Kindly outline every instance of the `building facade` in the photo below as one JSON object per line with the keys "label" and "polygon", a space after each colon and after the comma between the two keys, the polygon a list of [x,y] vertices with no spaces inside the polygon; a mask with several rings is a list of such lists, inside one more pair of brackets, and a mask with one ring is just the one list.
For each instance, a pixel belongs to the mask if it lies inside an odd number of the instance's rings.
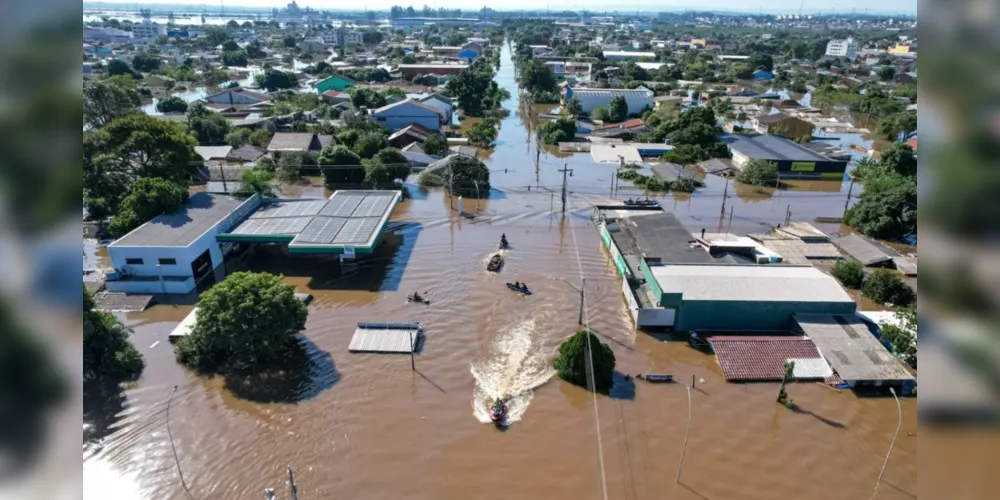
{"label": "building facade", "polygon": [[833,39],[828,42],[826,53],[827,56],[844,58],[849,60],[853,60],[857,57],[858,47],[853,38],[848,38],[846,39]]}
{"label": "building facade", "polygon": [[153,22],[145,21],[145,22],[133,24],[132,27],[133,38],[137,41],[153,41],[162,36],[167,36],[167,31],[166,26]]}
{"label": "building facade", "polygon": [[580,102],[583,112],[589,114],[595,107],[605,107],[616,97],[624,97],[628,106],[628,115],[641,114],[645,109],[654,109],[654,93],[648,89],[640,88],[630,90],[626,89],[599,89],[581,88],[575,89],[567,85],[563,88],[562,99],[563,106],[570,99],[574,97]]}

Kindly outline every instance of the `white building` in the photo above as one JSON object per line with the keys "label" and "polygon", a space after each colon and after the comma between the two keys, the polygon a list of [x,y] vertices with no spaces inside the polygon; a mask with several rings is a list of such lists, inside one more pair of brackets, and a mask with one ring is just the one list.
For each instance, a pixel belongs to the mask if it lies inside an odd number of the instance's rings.
{"label": "white building", "polygon": [[623,60],[636,60],[642,58],[656,59],[656,54],[652,52],[622,51],[615,51],[605,50],[603,53],[605,59],[610,61]]}
{"label": "white building", "polygon": [[650,90],[641,87],[632,90],[626,89],[612,89],[574,88],[566,86],[563,93],[563,104],[571,98],[575,97],[581,103],[583,113],[589,113],[596,107],[606,107],[616,97],[620,96],[624,97],[628,106],[628,115],[641,114],[645,108],[654,109],[654,93]]}
{"label": "white building", "polygon": [[828,42],[826,52],[826,56],[844,58],[850,60],[857,58],[858,47],[853,38],[848,38],[846,39],[833,39]]}
{"label": "white building", "polygon": [[445,111],[413,99],[408,99],[384,106],[371,112],[372,118],[378,123],[386,127],[393,132],[414,123],[434,131],[438,131]]}
{"label": "white building", "polygon": [[145,22],[133,24],[132,28],[133,38],[137,41],[153,41],[162,36],[166,36],[167,32],[166,26],[154,22],[144,21]]}
{"label": "white building", "polygon": [[222,266],[225,247],[217,241],[216,235],[227,231],[261,204],[260,196],[255,195],[245,201],[218,195],[201,192],[191,196],[187,204],[175,213],[160,215],[107,246],[108,255],[115,272],[108,275],[105,287],[111,292],[151,294],[168,293],[188,293],[194,290],[197,282]]}
{"label": "white building", "polygon": [[[343,38],[345,45],[349,45],[354,44],[359,45],[363,45],[363,34],[359,31],[349,30],[351,31],[345,30],[343,33]],[[333,46],[338,46],[340,38],[339,32],[335,31],[323,33],[322,37],[323,43]]]}

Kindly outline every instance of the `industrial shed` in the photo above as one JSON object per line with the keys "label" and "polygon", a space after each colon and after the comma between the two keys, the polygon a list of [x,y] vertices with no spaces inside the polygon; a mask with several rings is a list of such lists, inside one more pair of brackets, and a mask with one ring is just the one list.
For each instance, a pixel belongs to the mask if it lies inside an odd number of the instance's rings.
{"label": "industrial shed", "polygon": [[727,143],[732,154],[732,162],[737,168],[742,168],[754,159],[770,161],[776,163],[781,177],[791,179],[815,179],[842,180],[847,167],[847,161],[830,159],[796,143],[775,135],[746,136],[736,135],[727,135],[720,138]]}
{"label": "industrial shed", "polygon": [[647,267],[654,278],[650,284],[662,307],[676,309],[674,329],[678,331],[720,331],[749,332],[753,331],[788,332],[793,326],[793,315],[802,313],[854,315],[856,303],[832,277],[810,266],[758,265],[707,265],[669,264]]}

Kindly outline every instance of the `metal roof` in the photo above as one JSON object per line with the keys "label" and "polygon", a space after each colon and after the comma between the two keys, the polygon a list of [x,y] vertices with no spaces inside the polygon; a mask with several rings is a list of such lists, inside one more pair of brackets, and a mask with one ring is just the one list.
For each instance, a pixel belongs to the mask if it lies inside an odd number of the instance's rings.
{"label": "metal roof", "polygon": [[770,135],[749,136],[733,135],[725,135],[721,139],[728,144],[730,149],[750,158],[777,161],[829,162],[833,160],[818,154],[798,144],[778,136]]}
{"label": "metal roof", "polygon": [[665,294],[682,294],[684,302],[695,301],[809,302],[846,303],[855,302],[832,277],[811,266],[759,265],[702,265],[672,264],[660,266],[651,266],[650,270]]}
{"label": "metal roof", "polygon": [[875,337],[864,322],[855,315],[796,314],[792,317],[797,327],[814,342],[820,352],[841,378],[847,381],[872,381],[879,380],[888,381],[913,380],[914,378],[898,359],[887,350]]}
{"label": "metal roof", "polygon": [[810,339],[803,337],[743,336],[715,336],[707,339],[711,344],[726,379],[732,381],[764,381],[781,380],[784,375],[784,363],[788,360],[814,359],[822,361],[822,357],[814,343]]}
{"label": "metal roof", "polygon": [[225,235],[225,239],[237,241],[243,239],[293,236],[290,247],[303,246],[307,247],[328,246],[335,248],[346,247],[372,247],[380,228],[384,225],[400,195],[400,191],[389,191],[339,190],[328,199],[303,199],[267,201],[256,211]]}
{"label": "metal roof", "polygon": [[224,160],[229,155],[233,148],[227,145],[228,146],[195,146],[194,151],[205,160]]}
{"label": "metal roof", "polygon": [[850,234],[832,238],[833,243],[845,253],[857,260],[862,264],[866,266],[872,266],[885,263],[892,261],[892,256],[873,243],[856,234]]}
{"label": "metal roof", "polygon": [[295,151],[304,152],[310,149],[317,134],[311,133],[284,133],[280,132],[274,134],[267,148],[270,151]]}
{"label": "metal roof", "polygon": [[207,231],[218,224],[246,201],[224,196],[202,192],[191,195],[187,203],[175,213],[159,215],[108,246],[125,247],[133,246],[144,247],[183,247],[191,244]]}
{"label": "metal roof", "polygon": [[664,263],[700,263],[709,264],[715,262],[711,255],[698,245],[692,246],[693,236],[680,222],[673,213],[659,212],[647,215],[633,216],[618,220],[618,226],[622,231],[611,233],[612,237],[623,253],[631,253],[650,258],[658,258]]}
{"label": "metal roof", "polygon": [[423,328],[417,323],[359,323],[348,347],[349,352],[410,353],[416,351]]}

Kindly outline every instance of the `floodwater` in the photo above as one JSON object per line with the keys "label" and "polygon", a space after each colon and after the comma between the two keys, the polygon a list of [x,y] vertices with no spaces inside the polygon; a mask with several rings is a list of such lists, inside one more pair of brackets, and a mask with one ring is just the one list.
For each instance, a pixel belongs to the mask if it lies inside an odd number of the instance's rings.
{"label": "floodwater", "polygon": [[[792,384],[787,390],[800,409],[791,411],[775,403],[777,384],[726,384],[715,359],[677,342],[666,342],[632,328],[621,294],[621,283],[588,217],[589,203],[610,197],[611,166],[592,164],[585,155],[562,159],[543,151],[538,171],[524,116],[512,112],[503,122],[499,144],[487,160],[492,169],[509,169],[507,174],[494,173],[490,200],[463,200],[464,217],[456,214],[447,195],[412,187],[413,198],[400,204],[392,219],[397,222],[370,259],[342,264],[326,257],[287,257],[280,246],[261,246],[229,268],[283,273],[286,282],[314,295],[304,333],[313,362],[308,374],[285,385],[228,386],[225,380],[199,378],[176,364],[167,336],[191,309],[191,300],[175,299],[141,313],[122,314],[148,366],[138,382],[126,387],[86,391],[84,443],[104,442],[84,452],[84,494],[86,498],[173,499],[192,498],[258,498],[266,487],[276,488],[281,499],[290,498],[284,483],[286,465],[294,467],[299,499],[358,498],[437,499],[508,498],[587,499],[754,499],[795,498],[853,499],[870,497],[897,424],[893,399],[863,398],[815,384]],[[585,320],[615,352],[619,374],[610,396],[594,395],[557,379],[551,368],[558,344],[578,328],[581,279],[585,279]],[[412,372],[408,356],[347,353],[347,346],[358,321],[420,321],[427,335]],[[831,194],[793,191],[760,197],[729,187],[735,227],[756,227],[756,220],[782,220],[790,202],[795,219],[839,210],[809,197]],[[902,428],[877,495],[883,500],[916,497],[916,400],[902,400]],[[709,179],[708,192],[664,200],[693,229],[717,221],[723,186]],[[688,394],[683,385],[626,382],[621,374],[660,372],[698,381],[690,396],[692,417],[680,483],[675,482],[687,425]],[[485,421],[486,405],[498,395],[511,397],[509,425],[501,431]],[[512,243],[500,274],[484,271],[502,232]],[[559,197],[545,190],[560,188],[564,163],[573,169],[567,216],[559,214]],[[497,79],[515,95],[508,49]],[[504,281],[526,281],[535,294],[526,298],[505,289]],[[428,296],[432,305],[407,304],[405,296],[416,290]]]}

